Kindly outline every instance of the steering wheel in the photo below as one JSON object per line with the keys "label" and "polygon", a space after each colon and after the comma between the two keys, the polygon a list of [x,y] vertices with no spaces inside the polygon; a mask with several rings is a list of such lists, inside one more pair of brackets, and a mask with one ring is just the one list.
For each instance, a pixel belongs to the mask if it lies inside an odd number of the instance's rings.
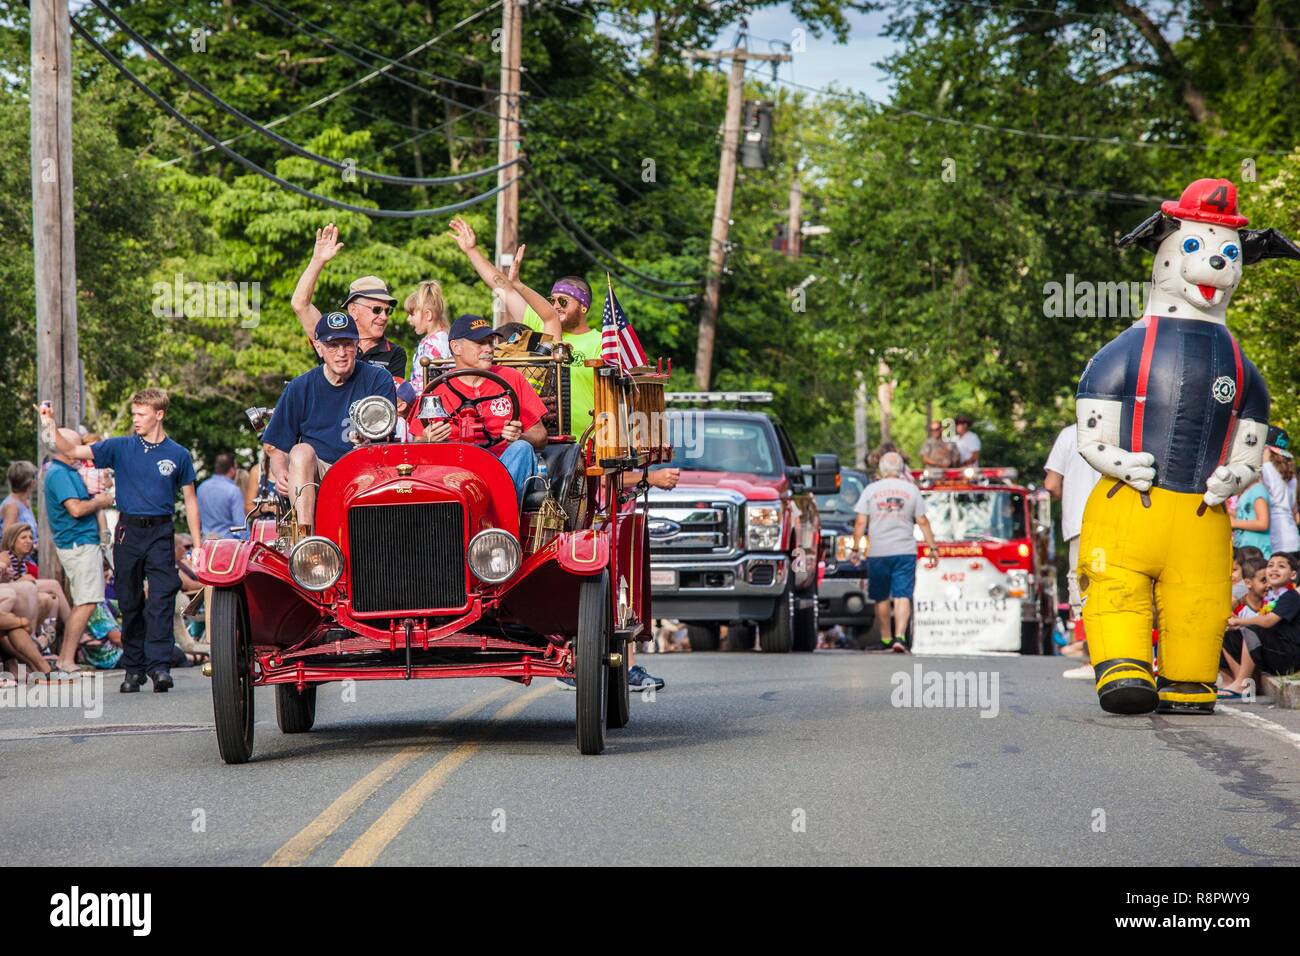
{"label": "steering wheel", "polygon": [[[461,402],[451,415],[460,417],[466,412],[471,411],[478,415],[484,438],[474,443],[485,449],[489,449],[502,440],[500,433],[493,435],[483,421],[478,412],[478,407],[481,403],[506,396],[510,403],[510,414],[506,421],[514,421],[519,419],[520,404],[516,391],[506,380],[491,371],[469,368],[449,370],[425,385],[421,398],[430,394],[436,389],[445,383]],[[463,377],[477,377],[490,380],[501,387],[501,391],[471,398],[461,393],[450,383],[453,379]],[[418,418],[419,402],[412,404]]]}

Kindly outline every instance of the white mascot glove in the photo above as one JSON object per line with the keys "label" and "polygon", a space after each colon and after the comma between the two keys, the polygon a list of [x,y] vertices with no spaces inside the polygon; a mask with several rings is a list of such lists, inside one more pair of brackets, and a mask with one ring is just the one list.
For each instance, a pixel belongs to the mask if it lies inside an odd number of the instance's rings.
{"label": "white mascot glove", "polygon": [[1095,468],[1099,460],[1105,468],[1096,468],[1101,472],[1124,482],[1143,494],[1150,490],[1155,480],[1155,456],[1146,452],[1132,452],[1110,445],[1103,451],[1097,451],[1088,458]]}
{"label": "white mascot glove", "polygon": [[1206,479],[1207,489],[1202,500],[1209,506],[1217,506],[1252,482],[1255,477],[1255,470],[1248,465],[1242,464],[1229,464],[1220,466]]}

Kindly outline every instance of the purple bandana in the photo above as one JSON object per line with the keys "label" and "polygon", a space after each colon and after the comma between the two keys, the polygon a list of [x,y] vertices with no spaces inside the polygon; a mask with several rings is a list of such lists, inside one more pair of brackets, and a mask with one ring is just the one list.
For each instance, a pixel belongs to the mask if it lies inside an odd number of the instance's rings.
{"label": "purple bandana", "polygon": [[551,292],[552,296],[564,294],[580,302],[585,308],[589,309],[591,304],[591,296],[589,291],[575,284],[565,280],[559,280],[553,286]]}

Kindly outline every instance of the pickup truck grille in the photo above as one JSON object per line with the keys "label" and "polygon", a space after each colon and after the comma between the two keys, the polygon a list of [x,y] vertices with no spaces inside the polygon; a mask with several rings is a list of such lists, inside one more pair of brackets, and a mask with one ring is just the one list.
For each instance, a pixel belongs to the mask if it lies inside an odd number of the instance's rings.
{"label": "pickup truck grille", "polygon": [[348,513],[350,587],[353,610],[360,612],[400,612],[463,607],[466,601],[466,570],[463,508],[457,503],[444,502],[406,505],[354,506]]}
{"label": "pickup truck grille", "polygon": [[652,555],[714,554],[728,551],[731,547],[734,507],[729,501],[696,505],[666,504],[651,507],[649,523],[650,543]]}

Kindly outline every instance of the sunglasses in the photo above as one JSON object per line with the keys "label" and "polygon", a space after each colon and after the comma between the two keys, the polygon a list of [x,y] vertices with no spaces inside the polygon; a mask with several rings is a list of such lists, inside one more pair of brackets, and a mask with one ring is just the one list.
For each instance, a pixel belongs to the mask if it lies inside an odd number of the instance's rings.
{"label": "sunglasses", "polygon": [[567,308],[570,302],[581,305],[577,300],[565,295],[553,295],[548,297],[548,301],[553,305],[562,308]]}
{"label": "sunglasses", "polygon": [[380,305],[368,306],[373,315],[377,316],[382,315],[389,315],[393,310],[391,306]]}

